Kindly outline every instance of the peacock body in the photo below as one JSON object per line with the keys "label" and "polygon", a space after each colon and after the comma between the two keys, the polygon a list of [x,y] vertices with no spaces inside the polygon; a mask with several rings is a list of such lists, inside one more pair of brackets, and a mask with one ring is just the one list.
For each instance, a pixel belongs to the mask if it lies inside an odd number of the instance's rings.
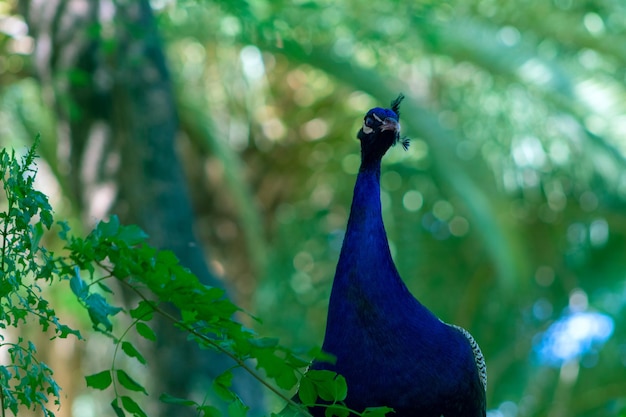
{"label": "peacock body", "polygon": [[[392,259],[382,218],[380,195],[381,159],[390,147],[400,141],[406,149],[408,142],[400,140],[399,105],[404,96],[400,95],[389,108],[373,108],[365,115],[363,125],[357,135],[361,143],[361,165],[356,181],[350,214],[331,292],[323,350],[337,358],[334,363],[315,361],[310,368],[331,370],[345,376],[348,386],[348,393],[345,403],[349,408],[360,411],[368,407],[385,406],[394,408],[394,417],[485,417],[486,369],[484,359],[476,342],[467,331],[459,327],[442,322],[411,294],[399,275]],[[316,417],[325,415],[323,406],[310,409]]]}

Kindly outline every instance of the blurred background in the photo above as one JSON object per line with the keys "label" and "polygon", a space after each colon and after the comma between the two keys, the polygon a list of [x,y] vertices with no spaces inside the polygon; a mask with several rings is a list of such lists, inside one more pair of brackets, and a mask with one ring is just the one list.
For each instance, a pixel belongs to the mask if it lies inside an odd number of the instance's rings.
{"label": "blurred background", "polygon": [[[226,287],[234,300],[263,323],[242,318],[260,334],[278,337],[288,347],[305,350],[321,345],[328,299],[359,163],[359,145],[355,136],[367,109],[386,105],[402,91],[406,96],[401,117],[403,133],[412,139],[408,152],[392,147],[384,161],[381,183],[385,222],[397,268],[413,293],[443,320],[466,327],[479,342],[488,365],[488,417],[626,416],[626,139],[626,4],[620,0],[325,1],[210,0],[0,0],[0,143],[5,147],[24,149],[41,133],[38,185],[50,198],[57,220],[69,219],[76,233],[86,233],[96,221],[115,213],[126,223],[140,224],[157,246],[171,249],[204,283]],[[107,366],[111,343],[89,335],[88,317],[78,311],[71,296],[59,290],[50,294],[59,315],[82,330],[88,342],[60,340],[39,349],[65,391],[59,416],[113,416],[106,396],[85,389],[83,376]],[[176,330],[163,325],[155,359],[142,377],[163,390],[181,395],[204,391],[218,362],[176,340]],[[242,394],[260,415],[279,409],[270,393],[249,385],[243,376]],[[151,415],[185,415],[168,410],[145,399]]]}

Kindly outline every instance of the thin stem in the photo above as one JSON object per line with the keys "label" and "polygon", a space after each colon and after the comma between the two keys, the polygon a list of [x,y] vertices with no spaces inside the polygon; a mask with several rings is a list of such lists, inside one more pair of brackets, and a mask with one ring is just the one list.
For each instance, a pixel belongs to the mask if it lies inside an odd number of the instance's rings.
{"label": "thin stem", "polygon": [[115,369],[116,369],[115,364],[118,352],[119,352],[119,348],[125,337],[130,330],[130,329],[135,327],[135,325],[139,322],[141,318],[135,318],[132,324],[128,326],[117,341],[115,345],[111,367],[110,369],[113,386],[114,391],[116,395],[116,397],[119,396],[117,387],[116,378],[113,377]]}

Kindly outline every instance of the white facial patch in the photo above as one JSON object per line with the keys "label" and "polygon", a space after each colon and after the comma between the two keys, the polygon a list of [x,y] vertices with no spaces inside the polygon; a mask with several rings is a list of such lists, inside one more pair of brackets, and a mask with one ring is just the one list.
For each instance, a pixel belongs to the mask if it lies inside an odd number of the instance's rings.
{"label": "white facial patch", "polygon": [[371,115],[377,120],[377,121],[382,123],[382,119],[374,113],[374,114]]}
{"label": "white facial patch", "polygon": [[362,129],[363,133],[368,134],[372,133],[373,131],[373,129],[372,128],[368,126],[364,123]]}

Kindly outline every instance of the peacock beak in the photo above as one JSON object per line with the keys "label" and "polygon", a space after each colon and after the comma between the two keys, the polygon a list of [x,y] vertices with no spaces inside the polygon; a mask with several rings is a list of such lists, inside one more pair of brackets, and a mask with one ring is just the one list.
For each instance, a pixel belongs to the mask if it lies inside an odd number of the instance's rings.
{"label": "peacock beak", "polygon": [[385,118],[382,123],[379,130],[383,131],[390,130],[395,132],[399,132],[400,130],[400,125],[398,121],[392,118]]}

